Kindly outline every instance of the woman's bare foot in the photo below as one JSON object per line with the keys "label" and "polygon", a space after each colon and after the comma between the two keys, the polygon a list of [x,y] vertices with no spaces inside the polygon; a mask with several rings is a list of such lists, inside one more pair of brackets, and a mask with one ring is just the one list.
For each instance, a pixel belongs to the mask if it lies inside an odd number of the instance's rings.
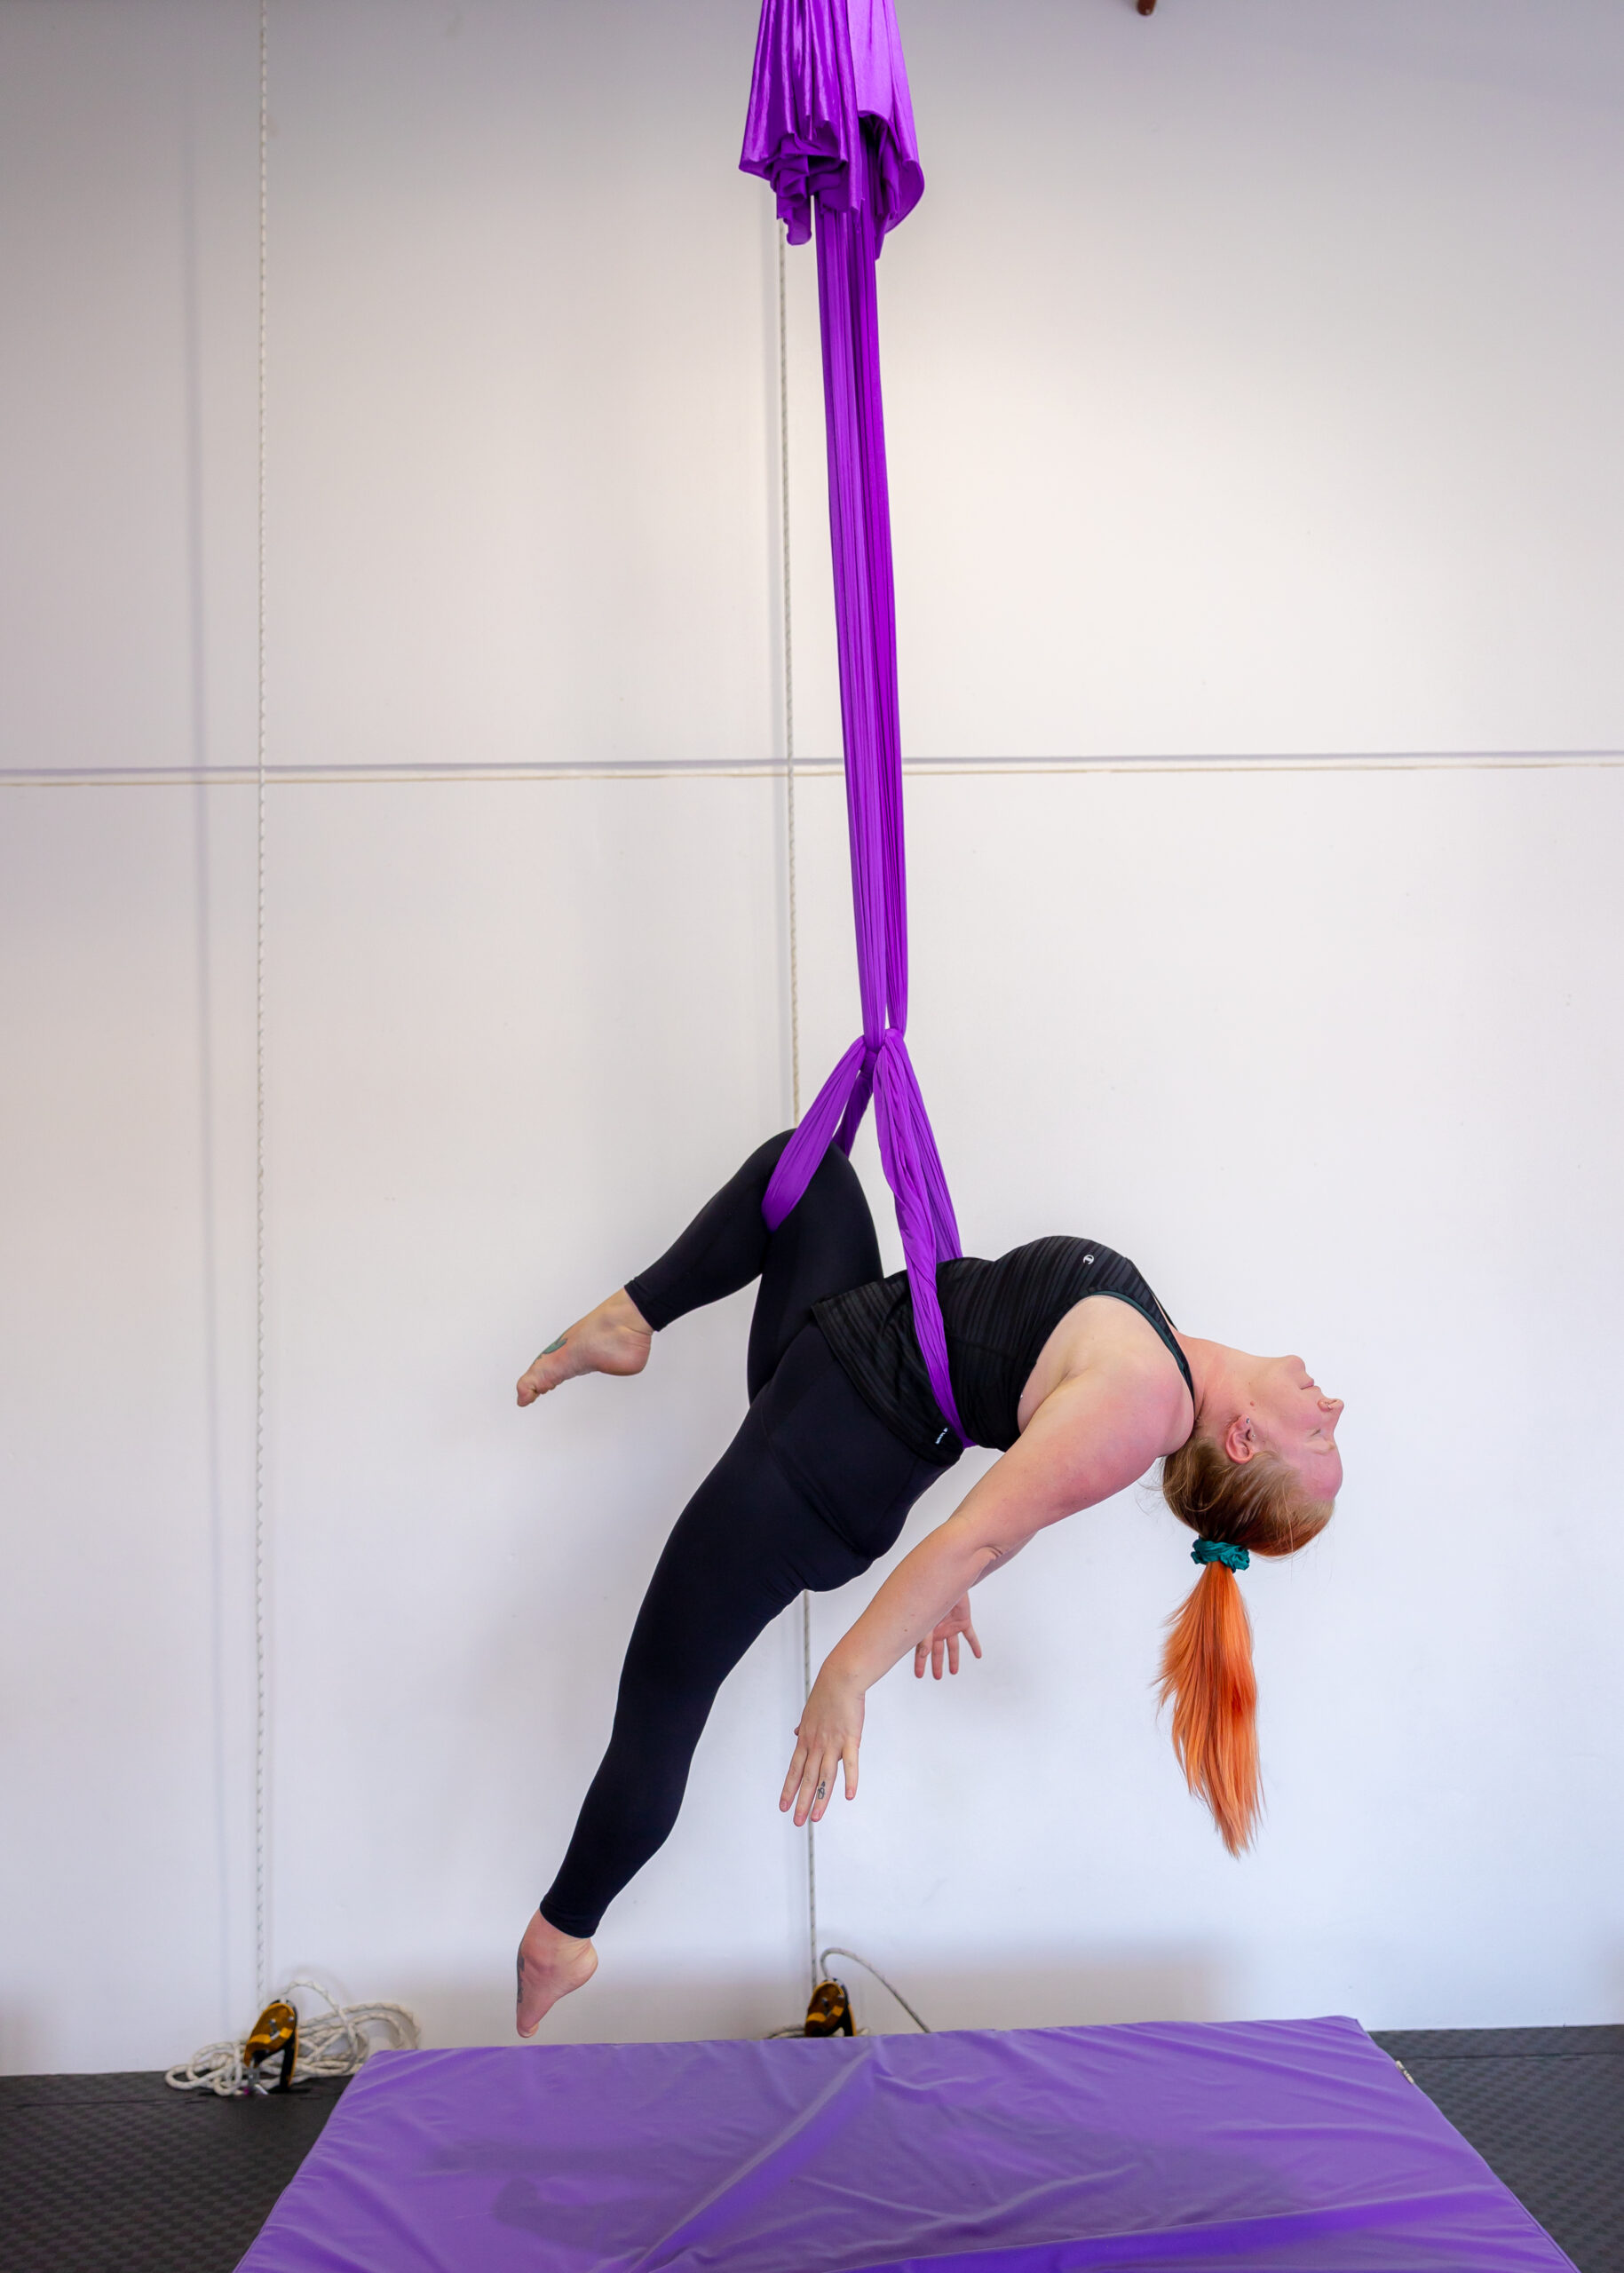
{"label": "woman's bare foot", "polygon": [[598,1957],[590,1940],[567,1936],[549,1923],[538,1910],[530,1921],[518,1952],[516,2027],[520,2038],[533,2038],[543,2017],[560,1998],[584,1985],[597,1969]]}
{"label": "woman's bare foot", "polygon": [[518,1382],[518,1403],[522,1408],[572,1377],[592,1372],[620,1375],[635,1375],[646,1366],[652,1343],[652,1330],[623,1289],[617,1291],[547,1347]]}

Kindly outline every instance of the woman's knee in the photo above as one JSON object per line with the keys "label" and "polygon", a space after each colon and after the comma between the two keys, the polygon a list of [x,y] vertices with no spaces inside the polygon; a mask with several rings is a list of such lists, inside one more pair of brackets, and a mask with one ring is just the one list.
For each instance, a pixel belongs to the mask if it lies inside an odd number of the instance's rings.
{"label": "woman's knee", "polygon": [[837,1144],[831,1142],[814,1172],[807,1189],[819,1191],[820,1195],[847,1207],[857,1206],[867,1217],[869,1212],[860,1179],[849,1157]]}
{"label": "woman's knee", "polygon": [[786,1129],[772,1136],[754,1150],[742,1165],[739,1174],[741,1179],[760,1184],[763,1192],[794,1133],[793,1129]]}

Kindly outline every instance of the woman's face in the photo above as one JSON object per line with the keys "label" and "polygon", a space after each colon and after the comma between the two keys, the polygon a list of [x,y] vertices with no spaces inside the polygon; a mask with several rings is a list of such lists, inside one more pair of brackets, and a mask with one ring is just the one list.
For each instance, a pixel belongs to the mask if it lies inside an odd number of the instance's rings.
{"label": "woman's face", "polygon": [[1310,1375],[1301,1358],[1294,1355],[1258,1360],[1249,1386],[1251,1412],[1259,1437],[1296,1469],[1310,1496],[1318,1501],[1334,1499],[1343,1485],[1343,1465],[1334,1436],[1343,1409],[1342,1400],[1327,1396]]}

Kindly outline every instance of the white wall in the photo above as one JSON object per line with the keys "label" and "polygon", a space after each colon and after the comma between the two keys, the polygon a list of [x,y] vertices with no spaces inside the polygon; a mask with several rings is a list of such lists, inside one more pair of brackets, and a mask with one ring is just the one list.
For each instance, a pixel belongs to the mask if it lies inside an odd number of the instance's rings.
{"label": "white wall", "polygon": [[[1348,1400],[1349,1485],[1333,1532],[1300,1563],[1249,1580],[1263,1684],[1271,1815],[1260,1849],[1232,1864],[1184,1794],[1146,1688],[1161,1620],[1191,1576],[1177,1531],[1138,1493],[1044,1540],[986,1593],[986,1659],[949,1693],[893,1677],[873,1699],[862,1798],[820,1846],[825,1938],[856,1943],[949,2024],[1352,2010],[1373,2025],[1617,2018],[1624,1995],[1612,1431],[1622,1208],[1615,847],[1623,819],[1620,198],[1624,44],[1616,10],[1166,0],[1153,20],[1121,0],[904,12],[930,191],[881,275],[908,748],[916,1005],[912,1034],[970,1244],[984,1253],[1057,1226],[1097,1232],[1135,1255],[1183,1322],[1251,1346],[1299,1348]],[[513,1945],[603,1743],[618,1651],[674,1510],[742,1406],[743,1304],[685,1324],[635,1385],[598,1382],[513,1413],[511,1382],[541,1340],[645,1259],[788,1104],[773,241],[765,192],[733,174],[755,12],[748,1],[273,0],[266,970],[271,1920],[273,1973],[415,2002],[440,2042],[501,2036]],[[4,925],[0,2066],[152,2065],[242,2025],[251,2004],[256,12],[183,0],[0,4],[4,368],[0,922]],[[616,1905],[598,1981],[558,2015],[583,2037],[763,2029],[791,2017],[803,1976],[802,1850],[773,1806],[797,1690],[799,1635],[786,1620],[728,1685],[672,1843]],[[836,734],[810,255],[791,257],[793,530],[798,746],[828,756]],[[814,775],[798,797],[804,1053],[815,1080],[854,1025],[838,782]],[[826,1647],[880,1576],[820,1603]],[[1514,768],[1485,753],[1567,752],[1611,762]],[[1433,752],[1467,763],[1370,768],[1347,758]]]}

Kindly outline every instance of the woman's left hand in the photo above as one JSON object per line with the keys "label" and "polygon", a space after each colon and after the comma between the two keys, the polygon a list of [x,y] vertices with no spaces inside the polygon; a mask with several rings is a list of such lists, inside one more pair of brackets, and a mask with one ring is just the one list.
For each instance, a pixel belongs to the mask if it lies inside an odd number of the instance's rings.
{"label": "woman's left hand", "polygon": [[865,1710],[865,1691],[831,1676],[827,1665],[815,1682],[796,1733],[798,1739],[780,1800],[780,1812],[794,1807],[796,1827],[821,1821],[843,1762],[847,1801],[854,1799],[858,1786],[858,1765]]}
{"label": "woman's left hand", "polygon": [[972,1623],[969,1598],[963,1596],[936,1627],[929,1637],[916,1645],[915,1665],[915,1677],[923,1679],[928,1662],[935,1678],[939,1681],[943,1675],[943,1660],[946,1654],[948,1673],[956,1675],[959,1670],[959,1646],[961,1635],[967,1642],[978,1660],[983,1653]]}

